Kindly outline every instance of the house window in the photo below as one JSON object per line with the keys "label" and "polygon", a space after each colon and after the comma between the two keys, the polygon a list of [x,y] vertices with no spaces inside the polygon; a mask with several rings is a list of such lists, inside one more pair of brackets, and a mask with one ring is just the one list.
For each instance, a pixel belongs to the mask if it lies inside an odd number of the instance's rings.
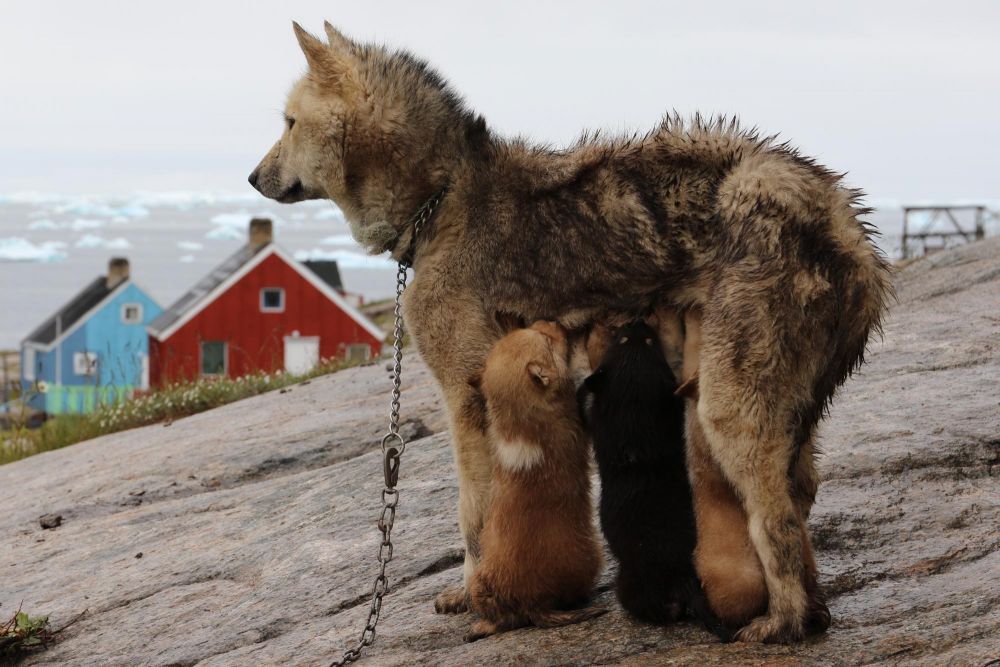
{"label": "house window", "polygon": [[24,367],[23,371],[24,379],[29,382],[34,382],[36,379],[36,350],[31,347],[24,347]]}
{"label": "house window", "polygon": [[142,322],[143,318],[143,308],[141,303],[127,303],[122,305],[121,310],[121,321],[126,324],[138,324]]}
{"label": "house window", "polygon": [[98,356],[96,352],[75,352],[73,356],[73,363],[74,373],[79,376],[96,376],[98,361]]}
{"label": "house window", "polygon": [[216,376],[225,375],[227,370],[227,344],[223,341],[203,341],[201,344],[201,374],[204,376]]}
{"label": "house window", "polygon": [[285,293],[283,288],[264,288],[261,290],[260,305],[261,312],[283,312],[285,304]]}
{"label": "house window", "polygon": [[369,361],[371,357],[371,346],[367,344],[348,344],[346,351],[346,361],[360,361],[362,362]]}

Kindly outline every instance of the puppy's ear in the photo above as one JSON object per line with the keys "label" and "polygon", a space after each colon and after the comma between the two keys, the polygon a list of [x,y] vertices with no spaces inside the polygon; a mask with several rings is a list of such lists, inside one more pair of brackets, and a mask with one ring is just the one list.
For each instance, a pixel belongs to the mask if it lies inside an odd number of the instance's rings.
{"label": "puppy's ear", "polygon": [[539,364],[534,362],[532,362],[527,365],[527,370],[533,381],[541,387],[547,387],[550,383],[551,379],[547,370]]}
{"label": "puppy's ear", "polygon": [[525,319],[520,315],[511,312],[498,310],[494,312],[494,319],[503,336],[513,330],[525,328],[527,325]]}

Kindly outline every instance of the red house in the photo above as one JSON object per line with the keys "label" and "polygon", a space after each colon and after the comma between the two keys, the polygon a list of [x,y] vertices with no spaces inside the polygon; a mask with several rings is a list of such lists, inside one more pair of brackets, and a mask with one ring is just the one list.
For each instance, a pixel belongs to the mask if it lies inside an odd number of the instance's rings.
{"label": "red house", "polygon": [[171,382],[210,376],[236,377],[257,371],[304,373],[326,358],[368,358],[379,354],[386,334],[345,299],[335,262],[299,262],[273,243],[271,220],[253,219],[250,224],[249,243],[215,269],[149,325],[150,384],[155,387]]}

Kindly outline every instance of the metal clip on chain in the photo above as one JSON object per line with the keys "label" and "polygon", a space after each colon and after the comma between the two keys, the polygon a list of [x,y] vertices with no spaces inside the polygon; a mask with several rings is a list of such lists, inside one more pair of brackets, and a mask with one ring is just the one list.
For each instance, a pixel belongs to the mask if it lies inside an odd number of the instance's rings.
{"label": "metal clip on chain", "polygon": [[[399,261],[397,271],[393,337],[393,366],[391,399],[388,431],[381,441],[383,460],[384,488],[381,493],[382,509],[377,525],[382,536],[378,553],[378,573],[373,583],[368,619],[356,645],[346,650],[341,658],[330,663],[330,667],[339,667],[354,662],[360,657],[362,649],[374,643],[384,595],[388,592],[387,565],[393,558],[393,547],[391,536],[399,495],[397,484],[401,457],[406,447],[406,442],[399,432],[399,417],[401,390],[402,351],[404,328],[402,316],[402,296],[406,288],[409,259]],[[413,237],[415,241],[421,229],[443,197],[443,190],[425,203],[417,213],[414,220]]]}

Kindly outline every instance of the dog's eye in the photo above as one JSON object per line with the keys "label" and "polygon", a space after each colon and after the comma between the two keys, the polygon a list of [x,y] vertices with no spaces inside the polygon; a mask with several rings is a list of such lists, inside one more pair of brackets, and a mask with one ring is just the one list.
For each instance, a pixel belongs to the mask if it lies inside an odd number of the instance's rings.
{"label": "dog's eye", "polygon": [[291,131],[295,124],[295,119],[289,116],[285,115],[284,119],[288,130]]}
{"label": "dog's eye", "polygon": [[650,338],[646,338],[645,341],[645,343],[647,346],[651,346],[652,344],[652,339]]}

